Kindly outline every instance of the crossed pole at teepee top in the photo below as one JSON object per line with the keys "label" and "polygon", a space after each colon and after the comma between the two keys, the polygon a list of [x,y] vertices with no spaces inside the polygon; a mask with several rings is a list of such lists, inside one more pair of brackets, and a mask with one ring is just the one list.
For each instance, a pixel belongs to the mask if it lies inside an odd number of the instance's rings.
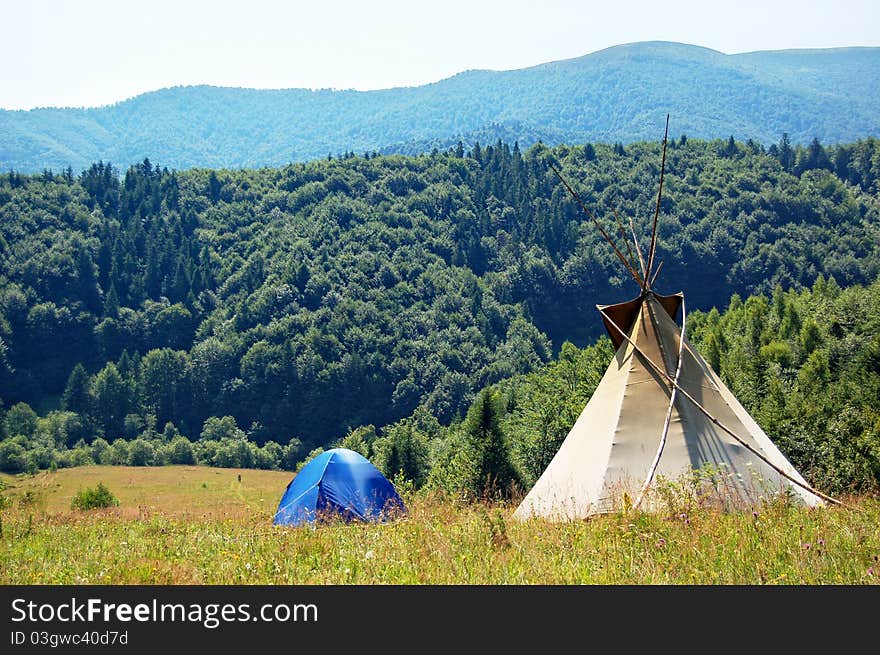
{"label": "crossed pole at teepee top", "polygon": [[632,219],[629,219],[633,245],[638,256],[637,264],[628,240],[625,235],[623,225],[615,208],[614,212],[620,235],[624,240],[629,258],[624,255],[612,238],[565,179],[557,168],[551,162],[550,167],[572,197],[597,228],[604,239],[611,247],[616,255],[644,293],[650,291],[653,284],[662,266],[662,261],[654,270],[654,265],[657,243],[657,229],[662,195],[667,147],[669,120],[669,114],[667,114],[662,153],[660,182],[655,211],[653,219],[647,258],[644,258],[634,227]]}

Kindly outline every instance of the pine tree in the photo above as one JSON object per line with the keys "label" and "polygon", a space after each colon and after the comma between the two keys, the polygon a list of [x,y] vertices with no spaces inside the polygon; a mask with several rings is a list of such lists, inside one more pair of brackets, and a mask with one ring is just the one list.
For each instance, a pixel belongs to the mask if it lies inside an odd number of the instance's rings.
{"label": "pine tree", "polygon": [[105,297],[103,312],[104,316],[115,318],[118,316],[119,304],[118,296],[116,292],[115,284],[111,283],[110,287]]}
{"label": "pine tree", "polygon": [[310,278],[310,273],[308,268],[304,262],[300,262],[295,271],[295,284],[300,291],[304,291],[305,288]]}
{"label": "pine tree", "polygon": [[595,149],[593,145],[589,142],[584,145],[584,159],[587,161],[591,161],[595,160],[596,156]]}
{"label": "pine tree", "polygon": [[74,412],[84,417],[89,416],[92,411],[92,400],[90,392],[90,377],[82,364],[78,363],[72,370],[67,382],[62,397],[62,407],[68,411]]}
{"label": "pine tree", "polygon": [[786,132],[782,134],[782,138],[778,147],[778,157],[783,170],[790,173],[793,169],[795,160],[795,153],[790,144],[789,134]]}
{"label": "pine tree", "polygon": [[222,186],[214,171],[211,171],[209,178],[208,192],[209,196],[214,203],[218,202],[220,198],[220,194]]}
{"label": "pine tree", "polygon": [[520,482],[519,475],[511,463],[509,452],[504,436],[500,427],[500,413],[495,395],[488,389],[480,393],[469,411],[464,424],[465,434],[470,445],[474,471],[472,490],[476,496],[486,498],[510,496]]}
{"label": "pine tree", "polygon": [[184,258],[181,256],[178,257],[173,280],[172,279],[171,292],[172,300],[178,302],[185,299],[190,289],[190,276],[185,263]]}
{"label": "pine tree", "polygon": [[730,135],[725,147],[724,146],[723,154],[728,157],[734,156],[737,152],[737,147],[733,135]]}

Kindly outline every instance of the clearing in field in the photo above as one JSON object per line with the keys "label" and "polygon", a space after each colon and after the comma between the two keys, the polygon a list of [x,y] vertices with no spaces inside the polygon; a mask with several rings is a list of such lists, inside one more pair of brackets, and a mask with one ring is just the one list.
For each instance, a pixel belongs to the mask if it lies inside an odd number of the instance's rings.
{"label": "clearing in field", "polygon": [[4,493],[17,504],[31,507],[37,512],[55,514],[70,511],[72,498],[80,489],[104,483],[120,501],[118,516],[147,515],[157,512],[167,516],[248,516],[273,512],[285,488],[294,475],[290,472],[247,469],[226,469],[196,466],[136,467],[120,466],[83,466],[49,472],[44,471],[32,476],[13,476],[0,473],[0,481],[6,488]]}

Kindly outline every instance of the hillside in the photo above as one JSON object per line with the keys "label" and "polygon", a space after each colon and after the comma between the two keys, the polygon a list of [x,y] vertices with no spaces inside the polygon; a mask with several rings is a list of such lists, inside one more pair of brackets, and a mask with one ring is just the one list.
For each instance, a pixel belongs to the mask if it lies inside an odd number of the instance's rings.
{"label": "hillside", "polygon": [[455,144],[460,139],[468,145],[505,140],[527,146],[541,139],[548,144],[591,141],[624,142],[656,138],[667,112],[673,114],[672,133],[694,137],[752,139],[768,145],[787,132],[794,143],[851,141],[880,133],[880,48],[774,51],[727,55],[706,48],[666,42],[648,42],[617,46],[578,58],[510,71],[471,70],[429,85],[367,92],[299,89],[261,90],[199,86],[163,89],[105,107],[89,109],[42,108],[29,111],[0,111],[0,170],[35,171],[71,167],[78,172],[98,159],[125,166],[149,157],[173,168],[274,166],[347,152],[381,151],[414,154]]}
{"label": "hillside", "polygon": [[[657,143],[536,146],[524,152],[504,144],[416,157],[393,156],[336,158],[274,169],[169,171],[146,161],[130,168],[121,179],[107,165],[93,165],[82,176],[0,174],[0,399],[6,409],[25,402],[47,418],[52,439],[69,447],[102,434],[106,441],[163,435],[163,454],[179,435],[231,438],[230,449],[194,453],[220,465],[231,457],[247,457],[254,465],[299,457],[360,425],[388,425],[422,407],[444,425],[465,414],[478,389],[543,366],[567,339],[584,346],[601,334],[594,304],[631,298],[638,290],[622,278],[619,264],[555,179],[549,163],[558,165],[609,228],[616,207],[644,233],[655,202],[661,147]],[[783,143],[766,152],[758,144],[677,139],[669,148],[658,253],[665,265],[656,287],[662,292],[686,291],[689,309],[708,309],[731,296],[811,286],[820,274],[842,286],[871,283],[880,271],[877,190],[880,145],[875,139],[825,148],[818,143],[793,149]],[[7,436],[36,434],[36,418],[29,407],[5,418]],[[267,452],[235,450],[244,436]],[[136,461],[148,461],[156,451],[140,443]],[[195,456],[183,448],[180,464]]]}

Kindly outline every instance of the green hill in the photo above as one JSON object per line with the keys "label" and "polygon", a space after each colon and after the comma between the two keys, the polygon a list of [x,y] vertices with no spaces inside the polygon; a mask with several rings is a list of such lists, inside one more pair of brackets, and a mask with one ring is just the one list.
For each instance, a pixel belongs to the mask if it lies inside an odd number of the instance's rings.
{"label": "green hill", "polygon": [[[102,433],[108,441],[164,431],[198,438],[210,417],[235,417],[209,431],[262,443],[300,437],[306,452],[360,425],[386,425],[424,406],[444,424],[464,415],[476,389],[540,367],[566,339],[585,346],[601,333],[594,306],[637,294],[595,229],[569,199],[548,166],[555,162],[610,228],[615,207],[645,232],[655,203],[661,147],[657,140],[626,145],[535,146],[524,152],[503,144],[418,156],[345,157],[268,169],[168,171],[145,160],[120,177],[106,165],[93,165],[82,176],[1,174],[0,192],[0,398],[7,408],[24,401],[43,415],[63,405],[86,422],[60,414],[54,439],[69,445]],[[707,310],[731,296],[812,285],[820,273],[843,286],[873,282],[880,271],[877,193],[880,142],[874,139],[830,147],[764,148],[754,143],[677,139],[668,152],[658,256],[665,263],[657,290],[687,292],[689,308]],[[6,435],[34,433],[28,412],[18,412]],[[239,455],[258,462],[259,452]]]}
{"label": "green hill", "polygon": [[668,42],[648,42],[617,46],[578,58],[510,71],[471,70],[429,85],[367,92],[299,89],[261,90],[199,86],[164,89],[101,108],[85,109],[42,108],[29,111],[0,111],[0,170],[36,171],[72,167],[77,171],[100,159],[126,166],[150,156],[172,168],[276,166],[346,152],[382,151],[415,154],[465,141],[466,146],[503,140],[527,146],[539,140],[549,144],[591,141],[627,142],[658,137],[667,113],[672,113],[672,134],[704,138],[752,139],[769,145],[787,131],[794,143],[851,141],[880,133],[880,48],[774,51],[727,55],[705,48]]}

